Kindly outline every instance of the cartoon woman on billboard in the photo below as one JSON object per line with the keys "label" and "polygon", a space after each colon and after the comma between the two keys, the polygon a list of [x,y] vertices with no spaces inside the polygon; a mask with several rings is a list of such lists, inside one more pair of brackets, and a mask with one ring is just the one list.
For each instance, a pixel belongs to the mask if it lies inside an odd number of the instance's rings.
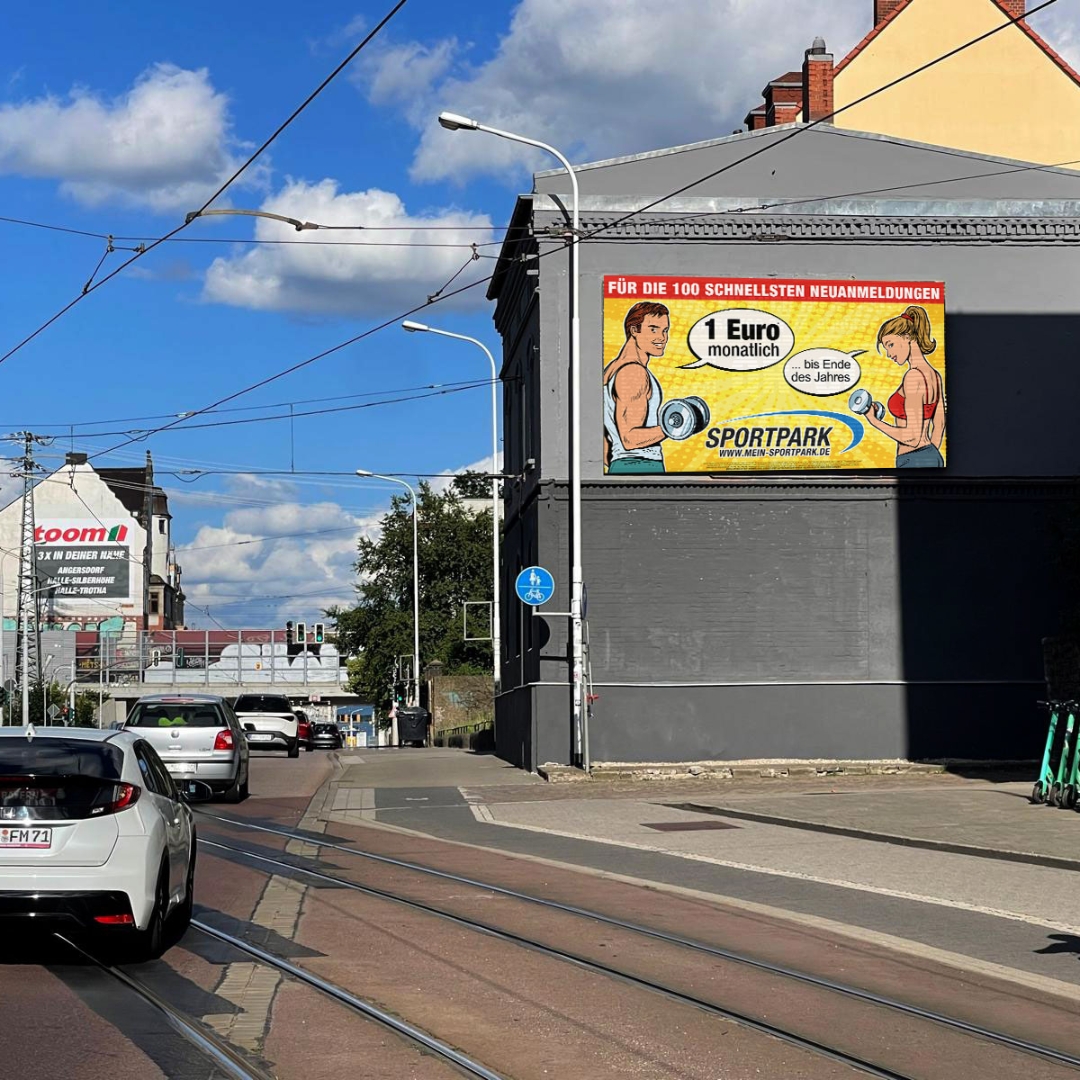
{"label": "cartoon woman on billboard", "polygon": [[865,415],[865,420],[876,429],[897,443],[897,468],[944,468],[944,460],[940,450],[944,436],[946,416],[942,376],[926,359],[936,351],[937,343],[933,338],[930,320],[925,308],[910,305],[902,314],[886,321],[879,329],[877,344],[896,365],[907,367],[900,386],[889,399],[887,407],[894,419],[892,423],[877,416],[875,403]]}

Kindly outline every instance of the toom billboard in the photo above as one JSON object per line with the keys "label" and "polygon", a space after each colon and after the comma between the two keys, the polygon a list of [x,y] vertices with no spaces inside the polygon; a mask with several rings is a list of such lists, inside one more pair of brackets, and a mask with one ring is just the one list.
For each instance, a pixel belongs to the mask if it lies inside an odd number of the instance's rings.
{"label": "toom billboard", "polygon": [[75,601],[131,600],[131,531],[125,523],[84,520],[46,520],[36,524],[35,539],[38,587],[46,598]]}
{"label": "toom billboard", "polygon": [[604,341],[603,402],[605,472],[611,475],[761,471],[944,468],[946,460],[944,284],[847,280],[606,276],[603,288]]}

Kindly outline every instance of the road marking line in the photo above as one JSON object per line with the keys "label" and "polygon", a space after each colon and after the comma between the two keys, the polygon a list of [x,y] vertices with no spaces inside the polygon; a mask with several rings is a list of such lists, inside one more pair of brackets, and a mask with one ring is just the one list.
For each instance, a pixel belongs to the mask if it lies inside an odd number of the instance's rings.
{"label": "road marking line", "polygon": [[671,850],[660,846],[602,837],[538,826],[500,821],[494,817],[488,807],[472,804],[470,808],[476,821],[486,824],[637,850],[700,862],[746,872],[774,876],[933,905],[1011,920],[1072,935],[1080,935],[1080,928],[1068,924],[1043,920],[1030,915],[969,903],[965,901],[934,897],[862,883],[824,877],[708,856],[689,852]]}

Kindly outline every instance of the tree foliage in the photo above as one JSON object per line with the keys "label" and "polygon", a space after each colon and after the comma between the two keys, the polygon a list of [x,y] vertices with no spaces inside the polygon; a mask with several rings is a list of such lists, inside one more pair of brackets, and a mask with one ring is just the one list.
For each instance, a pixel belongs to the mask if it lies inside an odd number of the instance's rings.
{"label": "tree foliage", "polygon": [[[98,727],[98,714],[99,696],[98,691],[78,691],[75,696],[75,714],[73,718],[67,715],[70,703],[68,688],[53,681],[43,689],[41,683],[31,686],[28,697],[29,721],[38,726],[46,724],[66,724],[71,726]],[[4,724],[22,725],[22,704],[21,689],[16,685],[10,695],[3,694]],[[61,713],[54,722],[48,716],[48,708],[54,704]],[[106,692],[101,697],[102,702],[110,698]]]}
{"label": "tree foliage", "polygon": [[[420,597],[420,654],[422,666],[438,659],[447,674],[489,674],[493,668],[490,642],[465,642],[463,630],[463,603],[492,600],[492,519],[490,509],[475,515],[464,507],[455,486],[440,495],[424,482],[419,489],[418,536]],[[350,608],[333,607],[324,614],[335,622],[340,649],[354,658],[349,664],[350,688],[365,700],[381,707],[390,703],[397,658],[413,654],[413,530],[411,498],[402,496],[393,498],[390,512],[382,519],[379,537],[359,540],[356,568],[359,576],[357,604]]]}

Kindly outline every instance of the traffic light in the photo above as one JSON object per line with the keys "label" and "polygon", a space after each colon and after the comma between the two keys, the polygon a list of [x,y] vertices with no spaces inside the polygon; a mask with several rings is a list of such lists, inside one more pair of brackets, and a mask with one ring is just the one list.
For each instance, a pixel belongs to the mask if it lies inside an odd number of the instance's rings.
{"label": "traffic light", "polygon": [[298,621],[295,625],[295,631],[296,643],[302,645],[307,644],[307,632],[306,623],[302,621]]}
{"label": "traffic light", "polygon": [[286,643],[289,647],[294,643],[294,625],[291,620],[286,622],[285,627]]}
{"label": "traffic light", "polygon": [[403,682],[396,682],[394,689],[394,700],[398,703],[403,703],[406,695],[406,684]]}
{"label": "traffic light", "polygon": [[314,637],[313,639],[315,644],[322,644],[324,640],[324,623],[315,623],[313,630]]}

